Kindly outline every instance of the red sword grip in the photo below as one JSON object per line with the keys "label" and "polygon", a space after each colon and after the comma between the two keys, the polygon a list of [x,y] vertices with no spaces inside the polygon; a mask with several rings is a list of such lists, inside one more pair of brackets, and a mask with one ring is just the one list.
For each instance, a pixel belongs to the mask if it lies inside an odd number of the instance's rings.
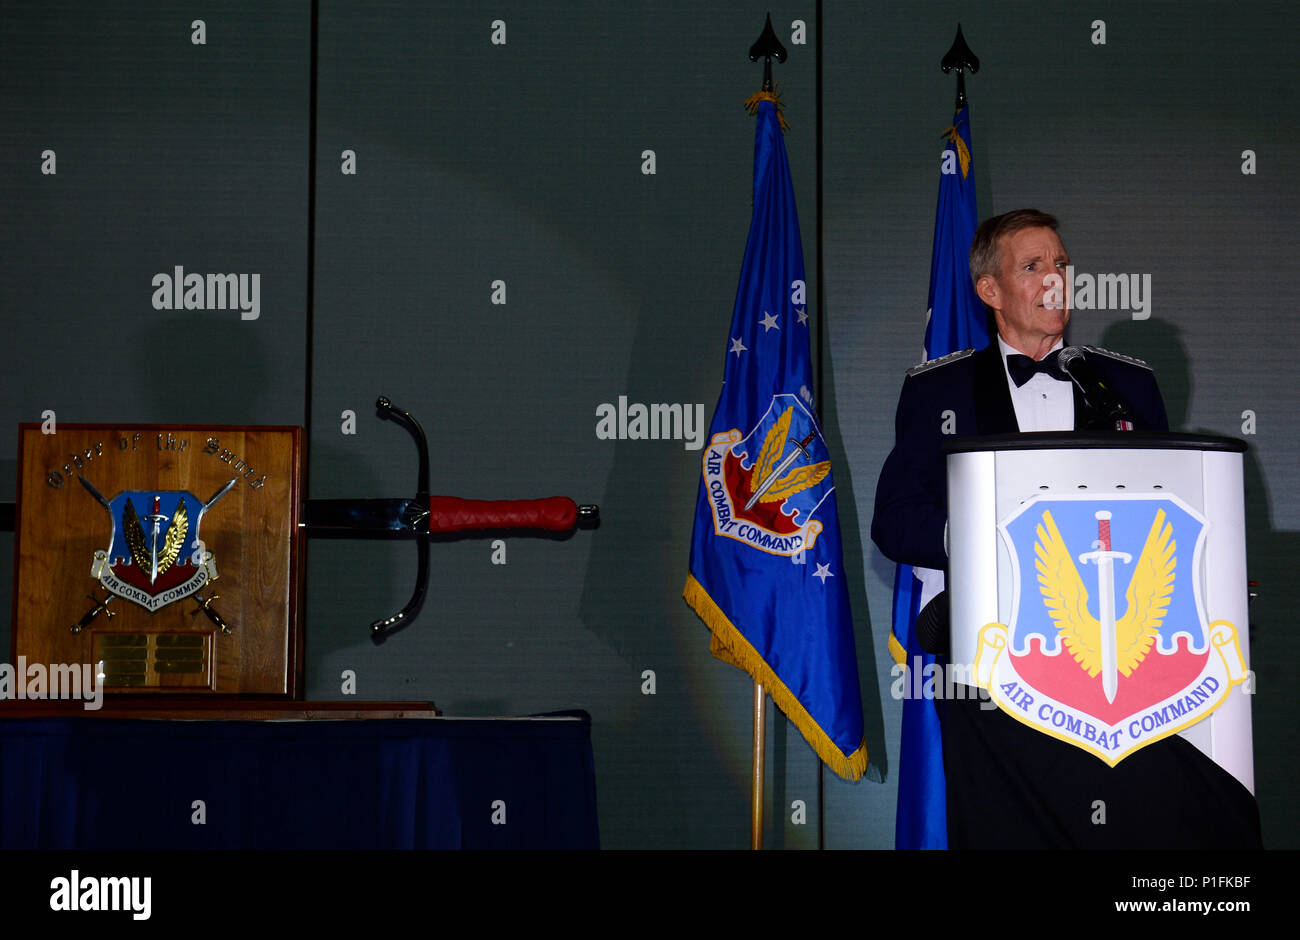
{"label": "red sword grip", "polygon": [[526,530],[569,531],[577,524],[578,510],[574,501],[567,497],[554,497],[532,500],[475,500],[433,495],[430,499],[429,533],[458,532],[472,530]]}

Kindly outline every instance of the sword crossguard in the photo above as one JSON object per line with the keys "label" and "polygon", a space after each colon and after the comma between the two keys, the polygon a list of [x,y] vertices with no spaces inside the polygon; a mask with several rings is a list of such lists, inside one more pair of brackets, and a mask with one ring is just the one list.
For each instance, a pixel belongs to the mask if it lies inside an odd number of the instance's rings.
{"label": "sword crossguard", "polygon": [[429,455],[427,438],[421,424],[408,412],[398,407],[387,396],[378,396],[375,404],[379,417],[402,425],[414,438],[418,456],[416,491],[413,499],[372,501],[371,507],[348,505],[348,501],[337,501],[325,511],[326,528],[337,534],[355,526],[358,520],[375,524],[368,527],[390,533],[409,533],[416,536],[417,560],[416,584],[410,599],[402,609],[391,616],[370,623],[371,638],[377,644],[412,622],[424,603],[429,583],[430,536],[483,529],[492,530],[520,529],[554,531],[569,531],[577,524],[583,527],[593,527],[599,522],[599,511],[595,505],[577,506],[568,498],[510,501],[476,501],[433,496],[430,491]]}
{"label": "sword crossguard", "polygon": [[171,517],[162,513],[160,507],[160,497],[155,495],[153,499],[153,512],[142,517],[143,520],[154,522],[156,524],[167,520]]}
{"label": "sword crossguard", "polygon": [[211,605],[220,597],[215,594],[205,599],[196,595],[192,598],[198,606],[198,610],[194,613],[203,612],[214,624],[218,626],[224,635],[229,635],[233,632],[230,627]]}
{"label": "sword crossguard", "polygon": [[1093,547],[1099,550],[1078,556],[1081,563],[1086,563],[1089,561],[1098,562],[1106,558],[1122,560],[1125,563],[1131,563],[1132,558],[1131,554],[1124,552],[1118,552],[1106,550],[1101,550],[1101,542],[1094,542]]}
{"label": "sword crossguard", "polygon": [[95,619],[100,613],[104,613],[108,619],[117,616],[115,612],[107,608],[113,598],[111,594],[102,601],[92,595],[86,595],[87,599],[91,601],[95,606],[82,617],[80,621],[71,627],[71,632],[75,634],[79,633]]}
{"label": "sword crossguard", "polygon": [[1093,514],[1098,523],[1098,539],[1092,542],[1092,546],[1096,551],[1079,556],[1080,563],[1086,563],[1091,560],[1098,563],[1105,558],[1122,560],[1126,564],[1131,562],[1132,556],[1128,553],[1112,551],[1111,531],[1110,522],[1112,515],[1110,511],[1100,510]]}

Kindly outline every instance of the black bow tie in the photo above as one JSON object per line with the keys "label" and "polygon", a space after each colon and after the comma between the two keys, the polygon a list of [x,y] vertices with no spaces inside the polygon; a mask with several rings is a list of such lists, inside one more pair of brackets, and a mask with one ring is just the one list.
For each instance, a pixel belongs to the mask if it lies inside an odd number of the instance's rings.
{"label": "black bow tie", "polygon": [[1008,372],[1017,387],[1021,387],[1031,379],[1035,374],[1042,373],[1054,379],[1063,380],[1057,366],[1060,350],[1051,353],[1042,360],[1036,361],[1022,354],[1015,353],[1007,355],[1007,364]]}

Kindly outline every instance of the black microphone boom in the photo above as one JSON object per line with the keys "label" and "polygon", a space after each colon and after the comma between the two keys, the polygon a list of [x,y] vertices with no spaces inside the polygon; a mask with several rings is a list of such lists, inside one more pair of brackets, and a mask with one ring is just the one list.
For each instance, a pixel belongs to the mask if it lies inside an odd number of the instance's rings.
{"label": "black microphone boom", "polygon": [[1071,346],[1061,350],[1058,360],[1058,366],[1079,389],[1090,409],[1113,430],[1132,430],[1134,426],[1130,410],[1121,398],[1111,388],[1099,372],[1087,358],[1083,347]]}

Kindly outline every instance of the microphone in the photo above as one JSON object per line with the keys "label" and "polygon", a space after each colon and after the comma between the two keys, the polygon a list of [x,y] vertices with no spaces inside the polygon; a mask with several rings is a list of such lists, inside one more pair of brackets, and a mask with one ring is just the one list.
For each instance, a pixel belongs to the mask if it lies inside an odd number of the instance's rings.
{"label": "microphone", "polygon": [[1134,428],[1131,412],[1125,403],[1111,388],[1096,368],[1088,360],[1082,347],[1070,346],[1061,350],[1058,359],[1058,367],[1064,372],[1080,391],[1089,408],[1116,431],[1128,431]]}

